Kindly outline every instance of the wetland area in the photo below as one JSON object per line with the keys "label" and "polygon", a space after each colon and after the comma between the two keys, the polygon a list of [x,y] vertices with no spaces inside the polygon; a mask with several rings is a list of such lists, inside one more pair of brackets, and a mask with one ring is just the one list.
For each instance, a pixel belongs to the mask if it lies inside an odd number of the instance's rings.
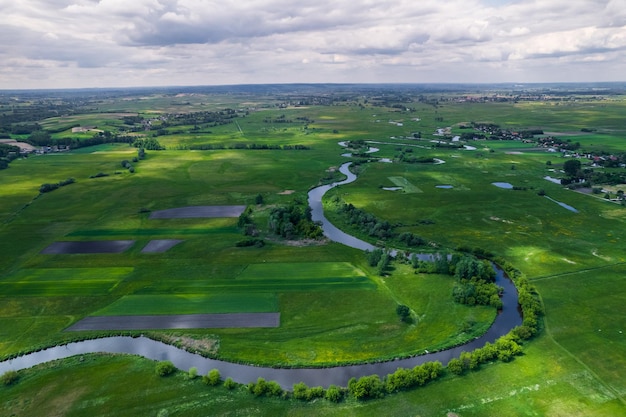
{"label": "wetland area", "polygon": [[[532,415],[623,415],[626,401],[624,324],[626,133],[621,122],[626,106],[622,90],[569,90],[567,86],[504,88],[478,96],[461,86],[434,92],[420,86],[276,86],[266,90],[243,86],[233,92],[205,87],[152,91],[0,93],[3,162],[0,177],[0,373],[8,383],[0,385],[0,415],[38,416],[41,410],[66,416],[94,414],[96,403],[102,415],[232,415],[235,409],[249,415],[452,415],[461,416]],[[169,377],[157,376],[155,367],[168,360],[178,369]],[[219,384],[208,384],[210,372],[219,370]],[[427,368],[433,380],[420,379]]]}

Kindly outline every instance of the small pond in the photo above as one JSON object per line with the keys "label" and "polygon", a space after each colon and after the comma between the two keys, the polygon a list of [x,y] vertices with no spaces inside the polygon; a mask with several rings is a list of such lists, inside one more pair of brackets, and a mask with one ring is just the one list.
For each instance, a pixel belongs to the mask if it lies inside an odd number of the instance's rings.
{"label": "small pond", "polygon": [[566,209],[575,213],[578,213],[579,211],[573,207],[567,204],[555,200],[548,196],[544,196],[548,199],[556,203],[562,207]]}
{"label": "small pond", "polygon": [[561,180],[557,178],[554,178],[550,176],[545,176],[544,179],[553,183],[557,184],[561,184]]}
{"label": "small pond", "polygon": [[455,187],[451,185],[450,185],[437,185],[436,188],[445,189],[451,189]]}
{"label": "small pond", "polygon": [[513,189],[513,185],[509,183],[505,182],[493,182],[492,185],[493,185],[500,188],[507,189]]}

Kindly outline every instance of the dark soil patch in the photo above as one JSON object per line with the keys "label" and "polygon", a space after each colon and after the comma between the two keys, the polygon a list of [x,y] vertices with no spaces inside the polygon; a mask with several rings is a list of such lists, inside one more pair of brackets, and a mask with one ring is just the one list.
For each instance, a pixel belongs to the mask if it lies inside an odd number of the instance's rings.
{"label": "dark soil patch", "polygon": [[179,315],[148,315],[126,316],[100,316],[88,317],[69,327],[65,331],[108,330],[137,330],[160,329],[183,329],[206,328],[243,328],[266,327],[278,327],[280,323],[280,313],[226,313],[224,314],[201,314]]}
{"label": "dark soil patch", "polygon": [[107,253],[120,253],[130,248],[135,242],[134,240],[110,240],[108,241],[58,241],[53,243],[40,252],[43,254],[84,254]]}
{"label": "dark soil patch", "polygon": [[165,252],[174,246],[184,241],[183,240],[169,239],[165,239],[161,240],[152,240],[140,251],[143,253],[161,253]]}
{"label": "dark soil patch", "polygon": [[164,219],[187,218],[209,218],[232,217],[239,217],[247,207],[242,205],[240,206],[194,206],[177,208],[155,211],[150,214],[150,219]]}

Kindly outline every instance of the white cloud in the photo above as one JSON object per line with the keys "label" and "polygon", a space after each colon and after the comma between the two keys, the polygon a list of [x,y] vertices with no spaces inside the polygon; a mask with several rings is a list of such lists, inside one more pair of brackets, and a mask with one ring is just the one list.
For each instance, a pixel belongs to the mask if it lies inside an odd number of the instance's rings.
{"label": "white cloud", "polygon": [[206,84],[264,82],[429,82],[554,81],[557,73],[582,80],[623,80],[626,67],[626,8],[622,0],[459,0],[441,1],[303,0],[296,2],[289,0],[28,0],[14,1],[0,0],[0,14],[4,17],[0,27],[0,88],[66,87],[131,85]]}

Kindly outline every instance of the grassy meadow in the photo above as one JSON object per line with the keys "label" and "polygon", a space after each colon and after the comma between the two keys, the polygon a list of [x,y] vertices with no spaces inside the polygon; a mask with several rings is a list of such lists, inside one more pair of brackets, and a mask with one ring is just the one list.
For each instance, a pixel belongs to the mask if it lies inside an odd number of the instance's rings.
{"label": "grassy meadow", "polygon": [[[332,189],[325,198],[326,216],[346,231],[376,242],[345,224],[336,207],[337,198],[434,243],[430,250],[452,250],[458,247],[482,248],[506,259],[523,273],[536,288],[545,309],[540,335],[524,344],[524,354],[510,362],[485,365],[461,377],[449,375],[424,387],[365,402],[348,399],[336,405],[321,399],[308,404],[294,400],[256,398],[240,389],[211,388],[180,373],[166,379],[155,376],[153,362],[140,358],[110,355],[90,355],[22,370],[18,384],[0,387],[0,415],[185,415],[455,416],[535,415],[610,416],[626,414],[626,378],[621,370],[626,356],[626,258],[625,207],[596,196],[568,190],[543,178],[559,176],[565,157],[519,141],[471,141],[472,150],[436,146],[435,130],[449,127],[453,135],[468,131],[458,126],[471,121],[496,123],[512,129],[536,128],[580,142],[583,149],[622,152],[626,149],[625,101],[616,96],[609,100],[586,99],[564,102],[474,103],[465,102],[411,103],[412,112],[356,100],[330,106],[277,107],[277,98],[263,95],[154,95],[102,100],[98,112],[68,120],[48,119],[41,126],[57,129],[62,123],[116,127],[121,123],[116,113],[157,114],[178,111],[215,111],[226,107],[250,112],[233,123],[208,128],[211,133],[193,132],[190,126],[177,126],[158,138],[165,151],[149,151],[131,173],[120,165],[138,152],[127,144],[110,144],[15,160],[0,176],[0,358],[82,337],[94,337],[98,332],[67,333],[63,330],[82,318],[95,315],[173,314],[241,312],[281,312],[279,328],[164,330],[161,335],[220,342],[214,354],[221,359],[279,366],[322,366],[378,360],[442,349],[481,335],[496,317],[492,308],[455,304],[451,296],[455,278],[436,274],[416,274],[410,266],[394,263],[391,275],[380,277],[361,251],[330,242],[293,243],[264,233],[271,208],[305,198],[308,190],[326,180],[345,159],[339,140],[372,140],[380,150],[370,158],[395,158],[402,150],[415,157],[438,158],[444,163],[359,163],[357,182]],[[199,219],[149,219],[149,211],[195,205],[248,205],[266,243],[263,247],[235,247],[244,237],[235,218]],[[130,239],[137,242],[125,253],[50,255],[39,253],[54,241],[84,241]],[[196,145],[305,145],[309,150],[243,149],[188,150]],[[163,253],[140,253],[151,239],[182,239],[181,243]],[[75,183],[39,195],[40,184],[57,182],[74,177]],[[411,307],[413,324],[402,323],[394,310],[399,303]],[[541,189],[551,198],[575,208],[575,213],[538,194]],[[509,182],[515,189],[498,188],[493,182]],[[382,187],[402,187],[392,192]],[[581,135],[582,128],[595,130]]]}

